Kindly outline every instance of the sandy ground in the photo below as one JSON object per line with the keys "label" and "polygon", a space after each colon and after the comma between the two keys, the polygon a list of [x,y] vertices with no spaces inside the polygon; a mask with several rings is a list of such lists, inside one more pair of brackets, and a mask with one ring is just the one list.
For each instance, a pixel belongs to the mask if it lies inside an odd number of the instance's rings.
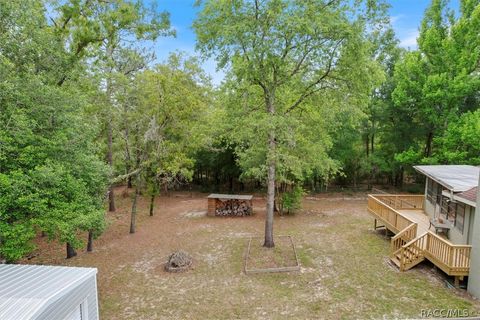
{"label": "sandy ground", "polygon": [[[148,217],[148,201],[142,198],[139,204],[136,234],[129,234],[130,198],[122,194],[123,189],[117,189],[117,211],[108,215],[109,225],[107,231],[94,243],[94,252],[88,254],[80,249],[77,257],[66,261],[64,247],[56,243],[46,243],[44,239],[39,239],[38,255],[26,262],[31,263],[97,267],[101,319],[360,319],[372,318],[391,319],[419,316],[422,309],[446,308],[467,309],[475,314],[480,305],[463,291],[446,288],[443,276],[426,263],[408,272],[401,273],[388,262],[389,242],[380,231],[373,231],[373,220],[366,211],[366,195],[325,194],[306,197],[301,211],[292,216],[275,217],[274,234],[292,236],[295,242],[301,266],[300,272],[260,275],[244,275],[242,267],[246,247],[250,236],[262,236],[264,228],[265,202],[260,194],[254,197],[254,216],[240,218],[206,217],[206,194],[180,192],[157,198],[155,216]],[[186,250],[194,257],[194,269],[184,274],[168,274],[163,269],[163,264],[170,253],[178,249]]]}

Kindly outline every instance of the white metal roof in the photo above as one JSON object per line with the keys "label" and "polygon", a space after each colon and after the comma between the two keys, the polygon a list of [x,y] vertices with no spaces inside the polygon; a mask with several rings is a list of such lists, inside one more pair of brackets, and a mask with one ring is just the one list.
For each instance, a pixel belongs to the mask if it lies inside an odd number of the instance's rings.
{"label": "white metal roof", "polygon": [[96,268],[63,267],[57,266],[19,265],[5,265],[0,265],[0,319],[30,319],[44,310],[49,304],[65,295],[72,289],[90,277],[95,276],[97,272]]}
{"label": "white metal roof", "polygon": [[254,197],[251,195],[245,195],[227,194],[211,194],[206,198],[223,199],[227,199],[246,200],[250,200]]}
{"label": "white metal roof", "polygon": [[454,192],[462,192],[478,186],[480,168],[478,167],[467,165],[420,165],[414,167],[417,171],[434,180],[448,189]]}

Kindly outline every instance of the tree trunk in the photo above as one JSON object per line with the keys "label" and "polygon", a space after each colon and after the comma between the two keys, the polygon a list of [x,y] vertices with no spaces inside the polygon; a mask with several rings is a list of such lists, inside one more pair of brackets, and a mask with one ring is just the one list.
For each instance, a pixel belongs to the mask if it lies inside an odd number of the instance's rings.
{"label": "tree trunk", "polygon": [[[266,211],[265,234],[265,239],[264,246],[268,248],[274,247],[273,234],[273,223],[274,211],[275,189],[275,179],[276,167],[275,158],[269,161],[268,169],[267,184],[267,200]],[[275,144],[274,140],[272,141],[273,134],[270,135],[269,150],[275,150]]]}
{"label": "tree trunk", "polygon": [[432,149],[433,133],[431,130],[427,135],[426,143],[425,148],[425,153],[424,151],[425,157],[430,157]]}
{"label": "tree trunk", "polygon": [[374,138],[375,136],[372,132],[371,139],[371,146],[370,151],[371,149],[371,154],[375,153],[374,152]]}
{"label": "tree trunk", "polygon": [[154,205],[155,195],[153,194],[152,193],[150,201],[150,205],[149,212],[150,216],[153,216],[154,214]]}
{"label": "tree trunk", "polygon": [[[111,120],[108,120],[108,125],[107,132],[108,138],[107,136],[108,141],[107,146],[107,161],[110,167],[113,168],[112,145],[113,136]],[[113,187],[114,186],[110,185],[109,190],[109,211],[112,212],[116,210],[115,206],[114,191]]]}
{"label": "tree trunk", "polygon": [[[276,164],[276,145],[275,128],[270,129],[267,145],[267,151],[268,149],[267,158],[268,165],[267,184],[267,198],[266,211],[265,232],[265,236],[264,247],[270,248],[274,247],[273,230],[274,209],[275,195]],[[273,93],[267,95],[266,101],[268,112],[272,116],[276,115],[275,114],[274,97]]]}
{"label": "tree trunk", "polygon": [[88,252],[92,252],[93,250],[93,230],[89,230],[88,234],[87,251]]}
{"label": "tree trunk", "polygon": [[[112,70],[111,68],[107,70],[106,79],[106,90],[107,106],[108,110],[107,115],[107,161],[110,168],[113,168],[113,156],[112,158],[113,150],[113,131],[111,105],[112,88],[111,79],[111,74]],[[113,186],[109,186],[109,211],[112,212],[116,210],[115,206],[114,191]],[[109,40],[106,51],[107,58],[112,58],[113,54],[113,47],[111,42]]]}
{"label": "tree trunk", "polygon": [[[126,173],[129,174],[131,169],[131,157],[129,143],[129,135],[128,120],[125,119],[124,125],[125,127],[124,133],[125,139],[125,161]],[[130,189],[132,188],[132,178],[130,174],[127,179],[127,188]],[[124,107],[124,111],[125,115],[128,111],[127,110],[126,104]]]}
{"label": "tree trunk", "polygon": [[67,242],[66,245],[66,249],[67,259],[71,258],[77,255],[77,254],[74,248],[71,244]]}
{"label": "tree trunk", "polygon": [[135,189],[135,191],[133,199],[131,213],[131,217],[130,232],[131,234],[135,233],[136,225],[136,219],[137,205],[137,201],[139,193],[139,189],[138,180],[137,178],[137,183]]}
{"label": "tree trunk", "polygon": [[130,175],[127,179],[127,189],[131,189],[133,187],[132,182],[131,176]]}
{"label": "tree trunk", "polygon": [[366,154],[367,159],[369,156],[369,141],[370,143],[369,135],[367,135],[365,140]]}

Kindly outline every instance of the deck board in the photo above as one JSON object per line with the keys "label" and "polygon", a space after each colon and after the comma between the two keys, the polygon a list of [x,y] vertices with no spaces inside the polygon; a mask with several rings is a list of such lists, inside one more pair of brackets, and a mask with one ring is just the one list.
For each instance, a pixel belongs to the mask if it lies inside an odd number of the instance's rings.
{"label": "deck board", "polygon": [[396,210],[414,222],[417,223],[417,236],[421,235],[429,230],[430,224],[429,217],[425,214],[423,210]]}

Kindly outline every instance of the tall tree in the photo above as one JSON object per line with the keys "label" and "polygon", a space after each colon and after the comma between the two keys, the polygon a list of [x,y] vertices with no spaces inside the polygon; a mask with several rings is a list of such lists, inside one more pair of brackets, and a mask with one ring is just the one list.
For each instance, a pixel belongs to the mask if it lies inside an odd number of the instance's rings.
{"label": "tall tree", "polygon": [[[98,157],[98,150],[94,140],[99,128],[94,118],[87,121],[86,116],[91,92],[83,89],[91,87],[89,76],[58,85],[59,67],[68,60],[68,52],[55,28],[46,21],[44,4],[36,1],[15,1],[0,3],[0,99],[0,254],[8,261],[15,261],[31,251],[33,247],[31,241],[38,230],[45,233],[51,238],[66,243],[68,252],[67,257],[74,255],[74,249],[79,247],[81,243],[77,236],[79,231],[95,230],[100,232],[104,224],[103,197],[109,171]],[[72,64],[67,70],[79,70],[83,66]]]}
{"label": "tall tree", "polygon": [[355,11],[350,9],[348,3],[341,1],[295,1],[279,0],[261,1],[257,0],[215,1],[202,1],[202,9],[194,23],[194,27],[198,38],[198,48],[207,56],[215,55],[220,68],[229,67],[235,79],[246,86],[255,87],[263,109],[258,115],[266,135],[258,135],[251,149],[258,148],[260,142],[265,148],[265,157],[262,169],[266,174],[267,194],[267,211],[265,225],[265,247],[274,247],[273,221],[275,190],[278,165],[282,156],[279,147],[287,135],[280,133],[282,125],[296,113],[302,113],[306,101],[318,94],[334,91],[349,86],[352,92],[358,92],[369,86],[368,75],[373,67],[367,55],[367,44],[363,37],[368,19],[375,18],[377,9],[385,9],[374,1],[368,1],[363,15],[357,15]]}
{"label": "tall tree", "polygon": [[436,162],[437,158],[434,143],[438,137],[442,136],[449,125],[456,122],[461,114],[477,109],[479,104],[478,92],[480,88],[479,64],[480,58],[478,31],[480,23],[480,5],[478,1],[464,0],[460,2],[460,13],[457,17],[448,7],[448,0],[433,0],[431,4],[427,9],[420,28],[420,34],[418,40],[419,49],[406,54],[396,65],[394,77],[396,86],[392,94],[397,113],[407,115],[407,120],[401,124],[412,129],[408,142],[410,146],[397,155],[398,159],[407,164],[418,162]]}
{"label": "tall tree", "polygon": [[132,152],[135,159],[132,170],[135,174],[135,192],[133,196],[131,219],[131,233],[135,232],[136,205],[139,191],[146,186],[151,199],[150,215],[153,215],[155,197],[160,190],[160,185],[166,186],[191,180],[194,161],[193,156],[195,152],[202,144],[205,139],[206,116],[210,100],[210,94],[211,88],[209,80],[201,69],[196,59],[186,57],[181,54],[172,54],[166,62],[136,75],[134,83],[130,88],[131,101],[135,101],[128,115],[131,137]]}
{"label": "tall tree", "polygon": [[[117,65],[114,56],[119,56],[118,52],[124,49],[132,39],[143,41],[152,41],[161,36],[175,35],[174,31],[170,27],[169,14],[158,10],[156,7],[148,8],[140,1],[118,0],[109,1],[69,0],[60,0],[55,2],[55,15],[51,19],[60,34],[64,35],[65,40],[69,45],[71,61],[75,61],[85,56],[87,49],[96,53],[92,56],[101,64],[105,88],[105,108],[104,113],[106,132],[106,161],[113,169],[113,149],[114,127],[112,109],[115,102],[113,98],[114,92],[113,74],[121,70],[116,69]],[[109,194],[109,211],[115,211],[114,189],[110,185]],[[64,73],[58,83],[63,83],[68,77],[68,73]]]}

